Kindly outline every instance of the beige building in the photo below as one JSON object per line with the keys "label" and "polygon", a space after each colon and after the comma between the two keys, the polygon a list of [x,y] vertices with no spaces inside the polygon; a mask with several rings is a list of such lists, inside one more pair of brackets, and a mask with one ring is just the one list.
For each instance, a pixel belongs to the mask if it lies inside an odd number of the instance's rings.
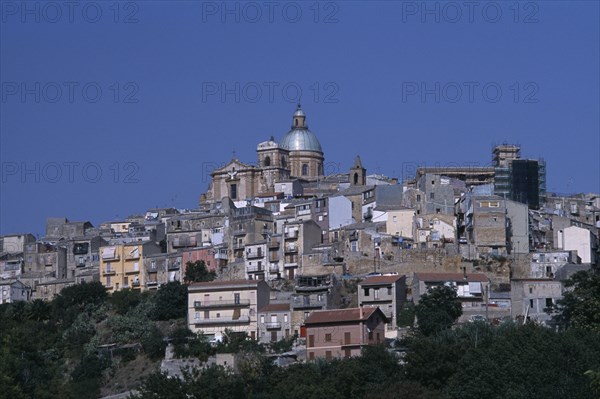
{"label": "beige building", "polygon": [[146,281],[146,274],[143,269],[144,256],[160,253],[160,246],[150,241],[139,243],[140,242],[102,247],[100,249],[100,280],[109,292],[113,292],[125,288],[144,290],[147,288]]}
{"label": "beige building", "polygon": [[291,129],[283,137],[278,144],[273,137],[266,141],[259,143],[257,147],[257,155],[258,161],[256,165],[244,163],[234,157],[227,165],[216,169],[211,173],[212,182],[208,191],[201,201],[212,202],[220,201],[224,197],[228,197],[235,201],[250,199],[264,193],[274,192],[276,183],[287,181],[295,177],[305,180],[314,180],[323,175],[324,154],[320,143],[315,134],[310,131],[306,122],[306,115],[299,104],[297,109],[293,116]]}
{"label": "beige building", "polygon": [[407,239],[414,239],[415,225],[415,211],[416,210],[402,207],[398,207],[398,209],[387,209],[386,233]]}
{"label": "beige building", "polygon": [[210,337],[221,336],[226,329],[230,329],[235,332],[246,332],[251,339],[258,339],[260,336],[257,322],[259,309],[263,309],[269,302],[270,292],[268,284],[263,280],[232,280],[230,281],[217,281],[191,284],[188,288],[188,328],[194,332],[201,332]]}

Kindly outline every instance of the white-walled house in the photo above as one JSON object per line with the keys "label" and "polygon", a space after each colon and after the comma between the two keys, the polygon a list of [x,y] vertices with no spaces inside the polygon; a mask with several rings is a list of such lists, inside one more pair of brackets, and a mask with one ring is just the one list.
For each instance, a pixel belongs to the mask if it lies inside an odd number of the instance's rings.
{"label": "white-walled house", "polygon": [[558,231],[558,243],[559,249],[570,250],[575,250],[580,258],[582,263],[595,263],[596,237],[587,229],[575,226],[571,226]]}

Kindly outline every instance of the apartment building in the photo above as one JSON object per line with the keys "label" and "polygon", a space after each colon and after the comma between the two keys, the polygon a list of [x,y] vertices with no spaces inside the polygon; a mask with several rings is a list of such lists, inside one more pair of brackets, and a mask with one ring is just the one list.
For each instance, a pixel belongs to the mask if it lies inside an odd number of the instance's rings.
{"label": "apartment building", "polygon": [[191,284],[188,288],[188,326],[192,332],[200,332],[211,337],[222,335],[226,328],[236,332],[245,332],[252,339],[257,339],[261,336],[258,327],[258,311],[263,308],[269,303],[270,291],[268,284],[263,280],[232,280],[228,281],[216,281]]}

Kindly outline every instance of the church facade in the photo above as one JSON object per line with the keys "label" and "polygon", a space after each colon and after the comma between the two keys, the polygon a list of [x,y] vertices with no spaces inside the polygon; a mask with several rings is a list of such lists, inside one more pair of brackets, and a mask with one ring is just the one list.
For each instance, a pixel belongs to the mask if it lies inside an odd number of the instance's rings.
{"label": "church facade", "polygon": [[227,165],[215,170],[211,173],[211,184],[208,191],[201,201],[206,202],[214,202],[219,201],[224,197],[228,197],[235,201],[252,198],[263,193],[274,192],[274,183],[294,179],[300,179],[308,181],[316,180],[323,175],[324,154],[320,143],[315,134],[309,130],[306,120],[306,115],[299,104],[293,116],[291,128],[277,144],[273,137],[266,141],[259,143],[257,147],[258,166],[243,163],[234,157]]}

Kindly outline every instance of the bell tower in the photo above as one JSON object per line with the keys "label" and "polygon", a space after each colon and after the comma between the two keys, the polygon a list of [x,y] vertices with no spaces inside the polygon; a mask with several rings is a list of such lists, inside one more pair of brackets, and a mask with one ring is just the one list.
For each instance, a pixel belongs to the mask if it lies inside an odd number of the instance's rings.
{"label": "bell tower", "polygon": [[361,161],[360,156],[357,155],[355,159],[354,165],[351,167],[349,177],[350,182],[351,186],[361,186],[366,185],[366,170],[363,166]]}

